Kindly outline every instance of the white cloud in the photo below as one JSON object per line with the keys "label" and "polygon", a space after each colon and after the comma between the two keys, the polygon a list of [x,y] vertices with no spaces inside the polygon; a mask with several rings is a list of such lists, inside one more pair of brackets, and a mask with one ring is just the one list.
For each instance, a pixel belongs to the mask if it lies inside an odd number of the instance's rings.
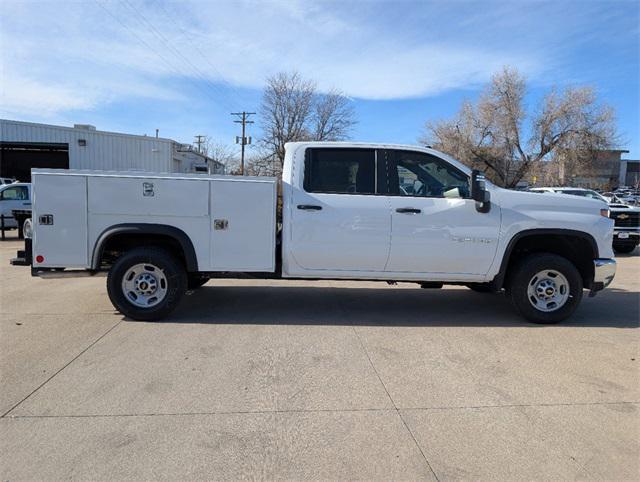
{"label": "white cloud", "polygon": [[75,109],[88,109],[93,108],[98,98],[91,93],[79,92],[68,87],[47,85],[38,81],[27,79],[14,75],[5,75],[0,86],[0,99],[2,99],[0,110],[4,115],[21,114],[27,114],[31,115],[38,114],[48,117],[62,110]]}
{"label": "white cloud", "polygon": [[[293,0],[228,2],[142,2],[137,0],[70,2],[21,2],[6,0],[0,6],[0,57],[3,73],[0,101],[5,112],[54,114],[73,109],[92,109],[109,102],[136,96],[164,100],[185,100],[181,86],[203,90],[229,105],[238,95],[236,87],[262,88],[265,77],[281,70],[296,70],[317,81],[321,89],[336,87],[353,97],[372,99],[393,99],[434,95],[450,89],[478,86],[504,64],[515,65],[534,78],[554,66],[550,53],[535,47],[528,35],[515,36],[507,29],[528,32],[520,11],[502,11],[498,20],[487,14],[467,15],[482,10],[476,2],[466,6],[467,18],[459,1],[448,9],[439,4],[429,7],[421,3],[319,3]],[[503,29],[497,34],[491,23]],[[507,21],[518,18],[516,25]]]}

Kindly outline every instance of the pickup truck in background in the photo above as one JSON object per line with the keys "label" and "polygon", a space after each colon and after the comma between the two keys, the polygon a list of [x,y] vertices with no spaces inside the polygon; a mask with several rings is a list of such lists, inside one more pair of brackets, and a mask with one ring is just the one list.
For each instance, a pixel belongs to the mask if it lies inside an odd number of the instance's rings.
{"label": "pickup truck in background", "polygon": [[185,293],[212,278],[229,278],[365,280],[414,282],[426,288],[438,288],[445,284],[465,285],[476,291],[496,292],[504,290],[519,313],[532,322],[549,323],[565,319],[575,311],[586,288],[591,295],[611,284],[616,267],[612,249],[613,222],[600,201],[565,195],[562,204],[555,197],[501,189],[486,181],[483,176],[444,154],[428,148],[380,144],[307,142],[287,144],[282,177],[282,204],[281,223],[277,214],[277,182],[275,178],[62,170],[33,170],[33,234],[12,264],[31,266],[33,276],[53,277],[107,274],[107,290],[114,307],[127,317],[140,320],[154,320],[170,315]]}
{"label": "pickup truck in background", "polygon": [[20,225],[13,215],[13,210],[27,210],[31,209],[31,184],[27,183],[12,183],[0,185],[0,213],[3,217],[2,224],[4,228],[16,228]]}
{"label": "pickup truck in background", "polygon": [[[530,189],[529,192],[564,194],[585,197],[600,200],[608,205],[610,216],[614,221],[614,231],[612,244],[614,252],[619,253],[631,253],[640,243],[640,207],[633,206],[623,203],[619,200],[615,202],[608,201],[606,197],[590,189],[571,187],[540,187]],[[616,197],[611,193],[614,199]]]}

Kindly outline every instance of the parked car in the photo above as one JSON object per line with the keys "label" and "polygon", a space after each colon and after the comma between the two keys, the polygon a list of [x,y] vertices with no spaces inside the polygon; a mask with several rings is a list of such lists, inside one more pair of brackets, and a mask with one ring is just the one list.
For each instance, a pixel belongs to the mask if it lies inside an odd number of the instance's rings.
{"label": "parked car", "polygon": [[631,253],[640,243],[640,207],[636,207],[620,202],[608,202],[607,197],[589,189],[565,187],[541,187],[529,189],[533,192],[547,192],[586,197],[601,200],[608,203],[611,218],[613,219],[615,224],[612,245],[615,252],[622,253]]}
{"label": "parked car", "polygon": [[11,229],[16,228],[18,225],[11,212],[16,209],[31,209],[31,183],[13,183],[11,184],[5,184],[0,186],[0,213],[4,218],[4,226]]}
{"label": "parked car", "polygon": [[35,196],[33,234],[12,264],[32,266],[32,275],[44,277],[85,276],[107,271],[107,291],[114,306],[127,317],[140,320],[155,320],[171,314],[187,289],[195,289],[210,278],[315,279],[347,279],[415,282],[426,288],[438,288],[445,284],[466,285],[477,291],[499,291],[504,289],[517,311],[530,321],[548,323],[564,320],[575,311],[586,288],[592,296],[610,284],[617,270],[612,250],[613,222],[603,201],[567,195],[560,203],[553,197],[498,188],[451,157],[428,148],[379,144],[304,142],[287,144],[282,180],[282,229],[276,229],[277,183],[275,178],[257,177],[46,170],[31,170]]}
{"label": "parked car", "polygon": [[620,188],[613,192],[622,203],[633,205],[639,205],[640,193],[638,190],[634,190],[630,188]]}
{"label": "parked car", "polygon": [[17,179],[13,178],[0,177],[0,185],[11,184],[16,182],[16,180]]}
{"label": "parked car", "polygon": [[605,200],[607,202],[610,204],[624,204],[622,201],[615,193],[611,192],[605,192],[601,193],[601,195]]}

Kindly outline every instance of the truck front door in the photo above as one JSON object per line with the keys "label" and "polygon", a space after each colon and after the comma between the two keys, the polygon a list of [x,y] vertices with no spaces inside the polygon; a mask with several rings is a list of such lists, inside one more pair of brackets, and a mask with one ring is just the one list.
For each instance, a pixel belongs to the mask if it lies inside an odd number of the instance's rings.
{"label": "truck front door", "polygon": [[378,194],[378,168],[375,149],[339,148],[309,148],[305,153],[303,179],[302,186],[293,186],[290,210],[291,217],[289,255],[302,271],[293,266],[287,267],[290,273],[306,274],[304,270],[323,271],[383,271],[388,257],[390,242],[391,220],[388,197]]}
{"label": "truck front door", "polygon": [[487,213],[476,212],[475,203],[470,197],[469,179],[467,175],[446,161],[430,154],[416,151],[388,150],[378,156],[384,157],[387,164],[389,198],[392,218],[392,237],[390,253],[386,271],[407,273],[484,275],[488,271],[496,252],[500,223],[500,208],[494,207]]}

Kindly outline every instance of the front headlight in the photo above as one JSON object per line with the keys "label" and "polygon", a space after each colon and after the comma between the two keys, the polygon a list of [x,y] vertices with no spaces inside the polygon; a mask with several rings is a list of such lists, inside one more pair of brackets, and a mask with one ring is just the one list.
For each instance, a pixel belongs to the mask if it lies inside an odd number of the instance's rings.
{"label": "front headlight", "polygon": [[27,218],[23,224],[23,234],[25,238],[31,239],[33,234],[33,227],[31,218]]}
{"label": "front headlight", "polygon": [[610,213],[609,209],[600,209],[600,214],[601,216],[609,218],[610,217]]}

